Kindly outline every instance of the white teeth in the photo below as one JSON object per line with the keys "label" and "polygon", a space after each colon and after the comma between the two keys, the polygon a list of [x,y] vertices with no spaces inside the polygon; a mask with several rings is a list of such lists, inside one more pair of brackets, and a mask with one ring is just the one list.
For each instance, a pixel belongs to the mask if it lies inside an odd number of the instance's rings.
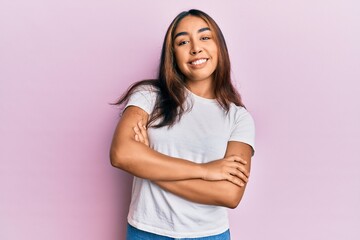
{"label": "white teeth", "polygon": [[198,65],[203,63],[207,61],[207,59],[200,59],[198,60],[197,60],[193,62],[190,63],[193,65]]}

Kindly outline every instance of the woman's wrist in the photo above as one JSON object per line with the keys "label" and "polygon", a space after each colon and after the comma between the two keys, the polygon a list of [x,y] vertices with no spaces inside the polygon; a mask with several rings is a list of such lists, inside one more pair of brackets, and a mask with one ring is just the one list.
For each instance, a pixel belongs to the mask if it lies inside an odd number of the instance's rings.
{"label": "woman's wrist", "polygon": [[204,165],[200,163],[196,163],[196,168],[197,168],[196,170],[197,176],[196,178],[204,180],[206,175],[206,170]]}

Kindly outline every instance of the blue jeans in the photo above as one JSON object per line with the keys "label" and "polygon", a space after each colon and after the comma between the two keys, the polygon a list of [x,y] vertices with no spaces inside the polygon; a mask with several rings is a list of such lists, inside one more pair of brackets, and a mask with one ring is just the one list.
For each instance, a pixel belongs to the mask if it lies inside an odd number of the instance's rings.
{"label": "blue jeans", "polygon": [[181,240],[230,240],[230,231],[228,230],[221,234],[217,235],[210,236],[197,238],[172,238],[155,234],[140,230],[128,224],[127,229],[127,235],[126,240]]}

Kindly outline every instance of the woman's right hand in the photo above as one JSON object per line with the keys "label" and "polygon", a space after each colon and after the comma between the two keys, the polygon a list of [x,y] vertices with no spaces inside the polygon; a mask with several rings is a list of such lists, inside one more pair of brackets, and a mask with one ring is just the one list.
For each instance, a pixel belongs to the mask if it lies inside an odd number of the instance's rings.
{"label": "woman's right hand", "polygon": [[203,179],[209,181],[226,180],[231,182],[241,187],[243,187],[248,181],[249,174],[245,167],[247,162],[237,155],[232,155],[234,156],[229,156],[222,159],[217,160],[210,162],[202,164],[201,165],[204,171]]}

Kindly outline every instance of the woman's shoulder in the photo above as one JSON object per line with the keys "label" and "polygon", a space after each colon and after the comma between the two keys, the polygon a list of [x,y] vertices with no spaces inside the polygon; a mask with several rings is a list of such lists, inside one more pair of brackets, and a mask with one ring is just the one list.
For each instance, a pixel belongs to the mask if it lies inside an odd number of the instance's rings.
{"label": "woman's shoulder", "polygon": [[136,83],[132,86],[134,92],[150,92],[148,93],[155,92],[159,92],[158,83],[157,79],[150,79],[148,80],[143,80]]}
{"label": "woman's shoulder", "polygon": [[242,119],[246,119],[252,121],[253,121],[253,118],[250,112],[243,106],[238,106],[231,102],[229,110],[229,114],[233,116],[234,118],[239,120]]}
{"label": "woman's shoulder", "polygon": [[242,114],[249,113],[247,109],[243,106],[239,106],[233,103],[230,104],[229,112],[232,112],[238,114]]}
{"label": "woman's shoulder", "polygon": [[130,91],[129,90],[130,98],[133,98],[139,96],[145,97],[148,101],[152,102],[155,100],[158,95],[159,89],[157,85],[156,80],[143,80],[132,85]]}

